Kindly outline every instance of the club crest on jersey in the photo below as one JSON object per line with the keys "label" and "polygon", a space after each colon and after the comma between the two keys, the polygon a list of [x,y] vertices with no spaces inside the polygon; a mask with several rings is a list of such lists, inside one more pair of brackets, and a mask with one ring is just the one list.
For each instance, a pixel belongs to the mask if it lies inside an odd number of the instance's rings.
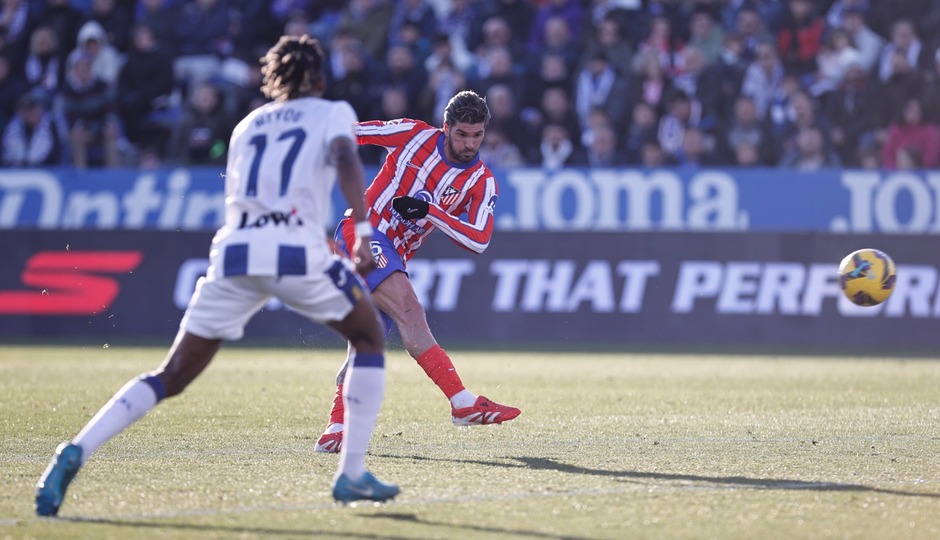
{"label": "club crest on jersey", "polygon": [[452,186],[448,186],[444,191],[441,197],[441,206],[450,206],[454,204],[458,199],[460,195],[460,192]]}

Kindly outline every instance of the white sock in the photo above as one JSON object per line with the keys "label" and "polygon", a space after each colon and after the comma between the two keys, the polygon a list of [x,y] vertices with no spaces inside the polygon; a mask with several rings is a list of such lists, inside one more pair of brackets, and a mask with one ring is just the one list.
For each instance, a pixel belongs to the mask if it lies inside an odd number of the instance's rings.
{"label": "white sock", "polygon": [[[159,396],[153,386],[142,378],[136,378],[130,381],[115,394],[82,429],[72,442],[82,448],[82,464],[103,444],[124,430],[152,409],[163,396]],[[156,379],[151,376],[147,379]]]}
{"label": "white sock", "polygon": [[353,481],[357,481],[365,471],[365,457],[385,392],[385,382],[384,359],[381,355],[369,355],[357,354],[347,371],[344,387],[344,400],[345,404],[343,445],[341,451],[339,470]]}
{"label": "white sock", "polygon": [[453,408],[457,409],[471,406],[475,404],[477,396],[465,389],[452,396],[449,400]]}

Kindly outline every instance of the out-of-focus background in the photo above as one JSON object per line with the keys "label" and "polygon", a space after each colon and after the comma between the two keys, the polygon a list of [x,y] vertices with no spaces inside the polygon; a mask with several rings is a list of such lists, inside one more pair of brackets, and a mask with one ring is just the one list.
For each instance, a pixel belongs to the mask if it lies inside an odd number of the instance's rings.
{"label": "out-of-focus background", "polygon": [[[408,267],[441,341],[486,347],[657,348],[920,353],[940,346],[936,234],[940,228],[940,0],[402,0],[4,0],[0,5],[0,250],[0,341],[163,340],[174,332],[196,278],[205,270],[209,238],[222,219],[222,178],[233,123],[262,102],[258,58],[283,34],[316,36],[328,54],[326,98],[349,100],[361,119],[417,118],[439,126],[445,102],[466,87],[486,96],[493,114],[481,154],[500,182],[496,235],[484,256],[470,256],[438,234]],[[841,297],[835,275],[841,257],[863,246],[888,252],[899,265],[897,289],[885,305],[857,308]],[[272,304],[250,326],[247,339],[338,344],[321,331]],[[385,153],[365,146],[361,152],[372,174]],[[332,222],[344,209],[337,195]]]}

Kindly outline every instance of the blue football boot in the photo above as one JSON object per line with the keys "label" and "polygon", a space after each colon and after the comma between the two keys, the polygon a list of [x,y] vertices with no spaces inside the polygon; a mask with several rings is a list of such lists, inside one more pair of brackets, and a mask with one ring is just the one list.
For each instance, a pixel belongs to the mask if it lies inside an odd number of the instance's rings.
{"label": "blue football boot", "polygon": [[42,516],[55,516],[63,502],[66,490],[80,468],[82,463],[82,448],[67,441],[59,445],[48,467],[38,481],[37,486],[35,506],[37,515]]}
{"label": "blue football boot", "polygon": [[346,504],[360,500],[368,500],[382,502],[392,499],[401,491],[398,485],[388,484],[379,481],[368,471],[356,482],[351,481],[347,475],[341,474],[334,483],[332,490],[333,497],[338,503]]}

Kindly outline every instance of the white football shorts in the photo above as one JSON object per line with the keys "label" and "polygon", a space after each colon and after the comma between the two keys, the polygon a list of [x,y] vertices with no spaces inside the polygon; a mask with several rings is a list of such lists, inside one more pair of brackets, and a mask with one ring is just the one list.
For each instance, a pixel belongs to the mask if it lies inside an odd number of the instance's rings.
{"label": "white football shorts", "polygon": [[296,276],[235,276],[209,280],[203,277],[198,280],[192,297],[180,324],[181,329],[203,338],[233,341],[243,338],[245,327],[253,316],[260,310],[271,297],[277,297],[282,303],[303,316],[319,324],[344,319],[363,295],[365,287],[360,278],[343,263],[337,261],[329,272],[314,275]]}

